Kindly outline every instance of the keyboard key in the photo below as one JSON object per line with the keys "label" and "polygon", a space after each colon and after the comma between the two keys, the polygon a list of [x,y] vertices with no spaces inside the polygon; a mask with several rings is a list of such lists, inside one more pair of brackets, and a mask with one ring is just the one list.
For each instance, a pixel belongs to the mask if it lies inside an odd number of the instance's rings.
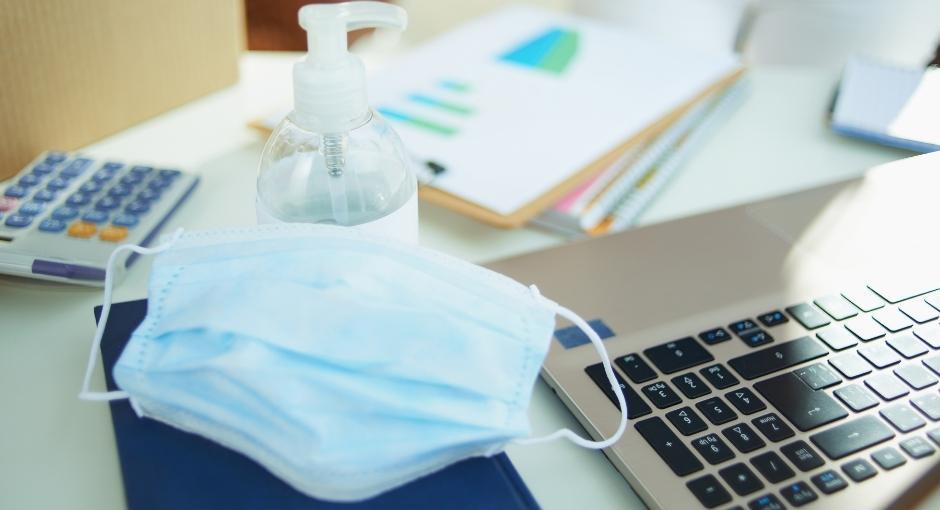
{"label": "keyboard key", "polygon": [[678,476],[683,476],[704,469],[703,465],[687,447],[682,443],[661,418],[653,417],[636,423],[635,428],[654,450],[673,471]]}
{"label": "keyboard key", "polygon": [[90,202],[91,197],[87,194],[81,193],[75,193],[68,198],[66,202],[67,206],[78,207],[82,207],[86,205]]}
{"label": "keyboard key", "polygon": [[137,194],[136,200],[144,202],[151,202],[160,198],[161,195],[160,192],[148,189],[146,189]]}
{"label": "keyboard key", "polygon": [[849,415],[846,410],[825,392],[813,390],[792,373],[787,373],[758,382],[754,386],[772,405],[801,431],[807,431],[843,418]]}
{"label": "keyboard key", "polygon": [[789,320],[782,312],[778,310],[773,311],[762,314],[757,317],[759,322],[761,322],[764,326],[771,327],[788,322]]}
{"label": "keyboard key", "polygon": [[884,368],[899,363],[902,359],[897,353],[882,343],[863,346],[857,350],[858,353],[876,368]]}
{"label": "keyboard key", "polygon": [[870,364],[868,363],[855,352],[847,352],[833,357],[829,359],[829,363],[845,377],[850,379],[859,377],[870,373],[872,369]]}
{"label": "keyboard key", "polygon": [[79,189],[80,192],[91,194],[96,193],[101,190],[102,186],[101,184],[95,181],[86,181]]}
{"label": "keyboard key", "polygon": [[125,213],[136,215],[140,215],[144,214],[149,211],[150,207],[148,203],[139,200],[135,200],[128,205],[125,209]]}
{"label": "keyboard key", "polygon": [[717,389],[723,389],[738,384],[740,381],[721,364],[715,364],[700,370],[700,374]]}
{"label": "keyboard key", "polygon": [[642,358],[638,354],[634,353],[620,357],[615,360],[615,364],[626,374],[628,378],[635,383],[639,383],[651,380],[656,378],[656,374]]}
{"label": "keyboard key", "polygon": [[811,489],[809,485],[804,482],[796,482],[785,487],[780,491],[783,496],[789,503],[795,507],[799,507],[815,501],[818,497],[816,493]]}
{"label": "keyboard key", "polygon": [[747,507],[751,510],[784,510],[784,506],[774,494],[766,494],[749,502]]}
{"label": "keyboard key", "polygon": [[742,376],[746,379],[754,379],[828,354],[827,350],[817,341],[809,337],[802,337],[791,341],[781,343],[775,346],[762,349],[730,360],[729,365]]}
{"label": "keyboard key", "polygon": [[85,213],[82,217],[82,221],[99,224],[108,221],[109,216],[108,213],[101,211],[96,211],[92,210]]}
{"label": "keyboard key", "polygon": [[151,180],[148,184],[148,188],[155,191],[161,191],[167,188],[171,184],[170,180],[156,178]]}
{"label": "keyboard key", "polygon": [[927,441],[920,437],[915,436],[904,440],[899,443],[900,447],[909,455],[913,458],[917,459],[925,457],[933,454],[935,450]]}
{"label": "keyboard key", "polygon": [[921,277],[914,280],[908,280],[901,278],[892,278],[886,281],[868,285],[868,287],[885,300],[892,304],[931,292],[937,289],[934,282],[924,281]]}
{"label": "keyboard key", "polygon": [[940,428],[936,428],[928,432],[928,437],[930,437],[936,444],[940,445]]}
{"label": "keyboard key", "polygon": [[757,324],[753,320],[749,319],[743,319],[730,324],[728,325],[729,329],[736,334],[740,334],[744,332],[748,331],[757,327]]}
{"label": "keyboard key", "polygon": [[935,320],[940,316],[936,309],[927,304],[927,302],[921,299],[917,299],[902,303],[898,306],[899,310],[916,323],[924,323]]}
{"label": "keyboard key", "polygon": [[837,325],[823,330],[817,333],[817,337],[833,350],[842,350],[857,345],[858,341],[856,337],[841,325]]}
{"label": "keyboard key", "polygon": [[850,384],[834,391],[834,395],[845,404],[854,412],[860,412],[875,406],[879,403],[875,396],[862,386],[858,384]]}
{"label": "keyboard key", "polygon": [[691,442],[693,446],[709,464],[716,465],[731,459],[735,456],[732,450],[715,434],[708,434]]}
{"label": "keyboard key", "polygon": [[[615,372],[615,376],[624,394],[628,412],[628,418],[633,418],[643,416],[652,412],[652,410],[628,384]],[[598,363],[585,368],[585,372],[604,393],[619,411],[620,407],[617,398],[608,379],[602,363]]]}
{"label": "keyboard key", "polygon": [[931,369],[936,374],[940,375],[940,355],[932,356],[921,361],[927,367]]}
{"label": "keyboard key", "polygon": [[707,475],[691,481],[687,483],[687,486],[705,508],[713,508],[722,505],[731,501],[732,497],[727,491],[713,475]]}
{"label": "keyboard key", "polygon": [[915,390],[919,390],[930,386],[937,383],[937,378],[928,370],[919,364],[911,364],[899,367],[894,370],[895,374]]}
{"label": "keyboard key", "polygon": [[773,342],[773,337],[768,333],[761,329],[756,329],[740,334],[739,337],[745,344],[751,347],[755,347],[767,344]]}
{"label": "keyboard key", "polygon": [[886,447],[873,452],[871,456],[874,461],[885,470],[890,470],[900,466],[907,462],[901,453],[892,447]]}
{"label": "keyboard key", "polygon": [[811,441],[817,446],[829,457],[834,460],[839,459],[893,438],[895,434],[882,422],[874,416],[862,416],[810,436]]}
{"label": "keyboard key", "polygon": [[668,374],[680,371],[713,360],[713,356],[691,337],[688,337],[644,350],[645,356],[661,371]]}
{"label": "keyboard key", "polygon": [[121,205],[121,201],[118,199],[110,196],[106,196],[98,200],[95,204],[95,209],[102,211],[109,211],[113,210],[117,208]]}
{"label": "keyboard key", "polygon": [[41,214],[45,208],[45,204],[38,202],[31,202],[33,201],[22,204],[18,212],[21,213],[19,214],[34,216]]}
{"label": "keyboard key", "polygon": [[824,389],[842,382],[842,379],[837,375],[827,366],[821,363],[817,363],[798,369],[792,372],[803,381],[807,385],[814,390]]}
{"label": "keyboard key", "polygon": [[877,311],[872,314],[872,318],[890,332],[897,332],[910,327],[913,326],[913,321],[895,308],[891,307]]}
{"label": "keyboard key", "polygon": [[61,170],[60,174],[65,176],[74,177],[79,175],[85,171],[91,164],[92,160],[88,158],[83,158],[76,158],[69,162],[67,166]]}
{"label": "keyboard key", "polygon": [[51,165],[46,163],[41,163],[32,168],[32,173],[38,176],[44,176],[49,174],[53,172],[55,168]]}
{"label": "keyboard key", "polygon": [[741,388],[725,394],[725,398],[735,407],[741,412],[746,415],[752,414],[766,409],[766,405],[748,388]]}
{"label": "keyboard key", "polygon": [[21,177],[18,182],[18,185],[24,188],[28,188],[32,187],[36,185],[40,182],[40,178],[38,175],[30,174],[26,174]]}
{"label": "keyboard key", "polygon": [[65,221],[73,219],[77,217],[79,213],[77,209],[70,207],[64,206],[56,209],[52,212],[52,218]]}
{"label": "keyboard key", "polygon": [[927,424],[920,415],[907,405],[902,403],[893,405],[885,408],[880,411],[881,416],[894,426],[898,430],[903,433],[910,432]]}
{"label": "keyboard key", "polygon": [[68,228],[68,234],[73,237],[84,238],[90,238],[97,232],[97,228],[95,224],[81,221],[76,221]]}
{"label": "keyboard key", "polygon": [[657,408],[662,409],[681,403],[681,398],[664,382],[659,381],[643,387],[641,391]]}
{"label": "keyboard key", "polygon": [[886,332],[884,328],[870,317],[866,316],[861,316],[845,322],[845,327],[863,341],[867,342],[884,336]]}
{"label": "keyboard key", "polygon": [[138,184],[143,181],[143,177],[132,173],[123,176],[119,181],[125,188],[130,188]]}
{"label": "keyboard key", "polygon": [[114,225],[126,227],[130,228],[136,226],[140,220],[136,216],[127,214],[119,214],[114,218],[112,222]]}
{"label": "keyboard key", "polygon": [[767,445],[748,425],[742,423],[722,429],[722,433],[741,453],[747,453]]}
{"label": "keyboard key", "polygon": [[770,483],[775,484],[795,476],[795,472],[775,452],[771,451],[753,457],[750,462]]}
{"label": "keyboard key", "polygon": [[936,421],[940,420],[940,396],[936,393],[931,392],[911,399],[911,403],[920,411],[932,421]]}
{"label": "keyboard key", "polygon": [[835,320],[843,320],[857,315],[859,311],[855,306],[843,297],[839,295],[829,295],[816,300],[813,302]]}
{"label": "keyboard key", "polygon": [[877,474],[877,470],[870,463],[863,459],[857,459],[841,465],[842,471],[848,475],[854,482],[860,482],[869,479]]}
{"label": "keyboard key", "polygon": [[33,220],[33,216],[29,215],[18,214],[14,214],[7,217],[4,223],[7,226],[13,228],[23,228],[27,227],[31,224]]}
{"label": "keyboard key", "polygon": [[831,494],[847,487],[847,482],[836,472],[832,470],[827,470],[811,478],[811,480],[818,489],[825,494]]}
{"label": "keyboard key", "polygon": [[805,303],[787,307],[785,310],[807,329],[815,329],[830,324],[828,317],[810,305]]}
{"label": "keyboard key", "polygon": [[128,231],[125,227],[115,226],[112,225],[102,228],[99,234],[99,238],[104,241],[111,242],[119,242],[123,240],[127,237]]}
{"label": "keyboard key", "polygon": [[675,377],[670,381],[687,397],[691,399],[697,398],[711,393],[711,391],[703,381],[694,373],[689,373]]}
{"label": "keyboard key", "polygon": [[119,162],[105,162],[102,166],[102,168],[109,170],[115,171],[118,170],[124,166],[124,164]]}
{"label": "keyboard key", "polygon": [[909,333],[905,333],[894,337],[890,338],[886,342],[889,346],[906,358],[910,359],[924,354],[928,352],[927,346],[913,335]]}
{"label": "keyboard key", "polygon": [[864,383],[884,400],[892,400],[906,395],[910,392],[905,385],[895,376],[891,372],[879,373],[870,376]]}
{"label": "keyboard key", "polygon": [[929,345],[932,349],[936,349],[940,348],[940,324],[935,323],[914,329],[913,332],[919,339]]}
{"label": "keyboard key", "polygon": [[32,200],[39,202],[50,202],[56,199],[57,193],[53,191],[47,189],[43,189],[38,191],[33,195]]}
{"label": "keyboard key", "polygon": [[718,397],[712,397],[696,404],[696,406],[706,417],[710,422],[717,425],[729,422],[737,418],[737,414]]}
{"label": "keyboard key", "polygon": [[58,191],[68,187],[70,181],[59,177],[57,177],[52,179],[46,184],[46,188],[52,191]]}
{"label": "keyboard key", "polygon": [[104,183],[111,180],[114,175],[113,171],[103,169],[98,171],[93,174],[91,179],[95,182]]}
{"label": "keyboard key", "polygon": [[59,152],[50,152],[46,154],[45,162],[52,165],[57,164],[65,160],[67,156],[63,153]]}
{"label": "keyboard key", "polygon": [[22,198],[29,192],[24,188],[20,186],[14,185],[6,188],[4,195],[7,197],[18,198]]}
{"label": "keyboard key", "polygon": [[700,432],[707,429],[707,425],[691,407],[688,406],[672,411],[666,414],[667,419],[684,435],[687,436]]}
{"label": "keyboard key", "polygon": [[742,496],[755,492],[764,488],[764,484],[760,480],[744,463],[738,463],[719,470],[719,475],[725,480],[735,493]]}
{"label": "keyboard key", "polygon": [[843,297],[847,299],[863,312],[869,312],[884,306],[885,302],[867,287],[858,287],[842,293]]}
{"label": "keyboard key", "polygon": [[753,419],[751,423],[757,427],[771,442],[778,442],[793,436],[794,432],[779,416],[773,413],[770,413]]}
{"label": "keyboard key", "polygon": [[131,187],[124,185],[116,185],[108,190],[108,196],[118,199],[128,196],[132,191]]}
{"label": "keyboard key", "polygon": [[45,232],[55,233],[63,231],[67,226],[64,221],[48,218],[42,221],[39,225],[38,230]]}

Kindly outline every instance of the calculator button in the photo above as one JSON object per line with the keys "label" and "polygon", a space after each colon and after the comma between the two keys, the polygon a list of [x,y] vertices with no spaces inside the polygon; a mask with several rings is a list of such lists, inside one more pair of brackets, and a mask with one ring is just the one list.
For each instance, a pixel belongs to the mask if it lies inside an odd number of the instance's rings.
{"label": "calculator button", "polygon": [[57,177],[52,179],[47,183],[46,188],[53,191],[58,191],[68,187],[69,181],[60,177]]}
{"label": "calculator button", "polygon": [[27,194],[27,190],[20,186],[14,185],[6,188],[4,195],[8,197],[17,198],[22,198]]}
{"label": "calculator button", "polygon": [[707,475],[691,481],[687,483],[687,486],[699,500],[705,508],[712,508],[729,502],[733,499],[730,495],[713,475]]}
{"label": "calculator button", "polygon": [[19,202],[18,198],[2,196],[4,197],[0,197],[0,212],[6,212],[12,210],[16,208]]}
{"label": "calculator button", "polygon": [[781,447],[781,452],[799,469],[804,472],[809,471],[823,465],[824,461],[814,449],[808,445],[805,441],[800,440]]}
{"label": "calculator button", "polygon": [[96,202],[95,209],[102,211],[109,211],[117,208],[121,205],[121,201],[113,197],[104,197]]}
{"label": "calculator button", "polygon": [[902,441],[900,443],[901,448],[913,458],[917,459],[931,455],[935,452],[934,447],[930,445],[927,441],[920,437],[912,437]]}
{"label": "calculator button", "polygon": [[699,338],[706,343],[710,345],[713,345],[730,339],[730,334],[723,328],[719,327],[700,333]]}
{"label": "calculator button", "polygon": [[733,451],[715,434],[708,434],[691,442],[693,446],[702,456],[706,461],[713,465],[719,464],[735,457]]}
{"label": "calculator button", "polygon": [[132,192],[132,188],[129,186],[121,184],[113,187],[108,191],[108,196],[116,198],[122,198],[128,196]]}
{"label": "calculator button", "polygon": [[172,169],[160,169],[159,172],[159,176],[164,178],[168,178],[170,179],[178,177],[182,173],[178,170]]}
{"label": "calculator button", "polygon": [[712,385],[718,389],[723,389],[738,384],[740,381],[721,364],[716,364],[700,370],[700,374],[706,378]]}
{"label": "calculator button", "polygon": [[792,372],[798,377],[807,385],[814,390],[824,389],[842,382],[842,379],[837,375],[827,366],[821,363],[817,363],[798,369]]}
{"label": "calculator button", "polygon": [[689,373],[675,377],[671,380],[674,385],[679,388],[682,393],[687,397],[691,399],[697,398],[711,393],[711,391],[703,381],[698,376],[693,373]]}
{"label": "calculator button", "polygon": [[33,216],[29,215],[18,214],[14,214],[7,217],[4,223],[6,226],[14,228],[23,228],[29,226],[33,220]]}
{"label": "calculator button", "polygon": [[120,179],[120,183],[126,186],[133,186],[138,184],[144,180],[142,176],[130,173],[124,176]]}
{"label": "calculator button", "polygon": [[66,223],[63,221],[49,218],[42,221],[39,225],[38,230],[45,232],[60,232],[66,229]]}
{"label": "calculator button", "polygon": [[34,216],[42,213],[45,208],[44,204],[40,202],[27,202],[22,205],[18,211],[20,214]]}
{"label": "calculator button", "polygon": [[828,317],[810,305],[805,303],[787,307],[785,310],[806,328],[811,330],[827,325],[831,322]]}
{"label": "calculator button", "polygon": [[642,388],[641,392],[646,395],[655,406],[661,409],[675,405],[681,402],[680,397],[664,382],[659,381],[648,385]]}
{"label": "calculator button", "polygon": [[722,434],[742,453],[747,453],[767,445],[749,426],[743,423],[728,427],[722,430]]}
{"label": "calculator button", "polygon": [[125,208],[125,212],[132,214],[138,215],[143,214],[149,211],[149,204],[138,200],[133,202],[132,202]]}
{"label": "calculator button", "polygon": [[877,474],[877,470],[868,461],[861,459],[857,459],[842,465],[841,468],[853,481],[860,482],[869,479]]}
{"label": "calculator button", "polygon": [[137,225],[139,221],[137,217],[133,215],[125,214],[120,214],[113,219],[112,222],[115,225],[125,227],[133,227]]}
{"label": "calculator button", "polygon": [[154,170],[153,167],[136,165],[131,168],[130,171],[131,173],[139,175],[146,175],[150,173]]}
{"label": "calculator button", "polygon": [[150,189],[146,189],[137,194],[137,200],[147,202],[149,202],[160,198],[161,194],[157,191],[156,191]]}
{"label": "calculator button", "polygon": [[102,229],[99,236],[101,240],[112,242],[117,242],[122,240],[126,238],[128,230],[126,228],[117,226],[109,226]]}
{"label": "calculator button", "polygon": [[652,417],[636,423],[635,428],[677,476],[683,476],[703,469],[703,465],[694,455],[678,438],[660,418]]}
{"label": "calculator button", "polygon": [[34,201],[41,202],[49,202],[55,200],[57,193],[53,191],[47,189],[43,189],[35,193],[32,198]]}
{"label": "calculator button", "polygon": [[886,447],[873,452],[871,456],[874,461],[885,470],[890,470],[900,466],[907,462],[903,455],[894,448],[892,447]]}
{"label": "calculator button", "polygon": [[76,158],[71,161],[60,173],[61,176],[73,177],[77,176],[84,172],[92,162],[92,160],[87,158]]}
{"label": "calculator button", "polygon": [[45,158],[45,162],[51,164],[56,164],[60,163],[68,157],[64,153],[58,152],[49,152]]}
{"label": "calculator button", "polygon": [[97,228],[95,224],[82,221],[77,221],[69,227],[68,232],[70,236],[82,238],[90,238],[97,232]]}
{"label": "calculator button", "polygon": [[747,507],[751,510],[784,510],[784,506],[774,494],[766,494],[749,502]]}
{"label": "calculator button", "polygon": [[700,432],[706,429],[708,425],[688,406],[670,412],[666,414],[667,419],[685,436]]}
{"label": "calculator button", "polygon": [[171,184],[171,180],[157,178],[152,180],[148,184],[148,188],[149,188],[155,191],[161,191],[167,188]]}
{"label": "calculator button", "polygon": [[696,404],[696,406],[706,417],[711,422],[716,425],[729,422],[737,418],[736,413],[718,397],[712,397]]}
{"label": "calculator button", "polygon": [[689,368],[715,359],[698,342],[691,337],[681,339],[644,350],[644,354],[661,371],[668,374]]}
{"label": "calculator button", "polygon": [[18,183],[21,187],[28,188],[36,185],[40,182],[40,178],[36,175],[32,174],[26,174],[19,179]]}
{"label": "calculator button", "polygon": [[793,436],[794,432],[779,416],[773,413],[770,413],[754,419],[750,422],[756,427],[771,441],[778,442]]}
{"label": "calculator button", "polygon": [[859,384],[850,384],[837,389],[833,392],[835,396],[850,408],[853,412],[859,412],[876,406],[879,402],[869,391]]}
{"label": "calculator button", "polygon": [[719,471],[719,475],[725,480],[738,495],[746,495],[757,491],[765,487],[759,479],[744,463],[738,463],[723,469]]}
{"label": "calculator button", "polygon": [[829,295],[815,300],[814,303],[834,319],[840,321],[857,315],[859,311],[853,304],[840,295]]}
{"label": "calculator button", "polygon": [[107,212],[101,211],[87,211],[82,217],[82,221],[99,224],[108,221],[109,216]]}
{"label": "calculator button", "polygon": [[827,470],[811,478],[811,480],[818,489],[825,494],[831,494],[847,487],[848,485],[846,481],[836,472],[832,470]]}
{"label": "calculator button", "polygon": [[752,391],[747,388],[741,388],[725,394],[725,398],[741,412],[746,415],[752,414],[765,409],[765,405]]}
{"label": "calculator button", "polygon": [[76,218],[78,215],[78,210],[71,207],[64,206],[56,209],[52,212],[52,218],[60,220],[68,220]]}
{"label": "calculator button", "polygon": [[762,324],[767,327],[771,327],[788,322],[789,320],[782,312],[778,310],[773,311],[762,314],[757,317]]}
{"label": "calculator button", "polygon": [[86,194],[80,193],[75,193],[68,198],[66,202],[67,205],[75,207],[81,207],[87,205],[90,201],[90,196]]}
{"label": "calculator button", "polygon": [[82,192],[91,194],[100,191],[102,187],[101,183],[91,180],[93,181],[87,181],[78,189]]}
{"label": "calculator button", "polygon": [[103,169],[114,171],[118,170],[124,166],[124,164],[119,162],[105,162],[102,166]]}
{"label": "calculator button", "polygon": [[46,163],[41,163],[32,168],[32,173],[38,176],[44,176],[49,174],[53,172],[55,168],[51,165]]}
{"label": "calculator button", "polygon": [[92,180],[96,182],[103,183],[109,181],[113,177],[114,173],[110,171],[106,170],[99,170],[92,176]]}
{"label": "calculator button", "polygon": [[654,379],[656,376],[655,372],[649,366],[637,353],[632,353],[616,359],[615,364],[635,383],[640,383]]}

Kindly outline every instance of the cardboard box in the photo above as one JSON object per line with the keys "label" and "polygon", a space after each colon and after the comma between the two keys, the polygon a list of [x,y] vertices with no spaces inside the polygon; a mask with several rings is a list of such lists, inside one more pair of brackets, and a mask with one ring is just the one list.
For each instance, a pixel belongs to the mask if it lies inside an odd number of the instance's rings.
{"label": "cardboard box", "polygon": [[15,174],[38,153],[48,149],[73,150],[237,81],[239,55],[244,47],[244,20],[240,0],[7,0],[0,12],[0,100],[0,180]]}

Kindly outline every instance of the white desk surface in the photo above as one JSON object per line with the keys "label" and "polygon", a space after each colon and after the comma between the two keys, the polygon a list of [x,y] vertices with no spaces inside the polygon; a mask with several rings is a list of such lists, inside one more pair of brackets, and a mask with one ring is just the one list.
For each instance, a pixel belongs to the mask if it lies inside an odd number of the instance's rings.
{"label": "white desk surface", "polygon": [[[81,402],[76,398],[94,328],[92,308],[101,302],[100,290],[0,277],[0,465],[0,508],[122,508],[124,503],[121,479],[107,404]],[[873,165],[904,157],[906,153],[838,137],[827,129],[824,115],[837,77],[827,72],[795,68],[757,68],[749,72],[753,87],[743,106],[692,160],[642,218],[646,224],[805,188],[859,174]],[[254,222],[254,196],[256,167],[263,141],[244,124],[290,102],[290,63],[296,56],[272,54],[247,54],[243,59],[240,83],[96,143],[85,151],[94,155],[178,166],[199,173],[203,179],[199,189],[166,228],[202,228]],[[587,451],[561,442],[548,445],[509,448],[509,455],[543,508],[642,508],[643,504],[599,452]],[[421,244],[479,262],[555,245],[563,239],[534,230],[499,231],[439,208],[421,204]],[[534,430],[539,433],[565,426],[577,429],[578,425],[542,382],[538,383],[530,410]],[[150,263],[145,260],[135,265],[125,281],[116,290],[115,301],[144,298]],[[100,368],[94,382],[101,387],[103,380]],[[552,296],[563,303],[565,296]]]}

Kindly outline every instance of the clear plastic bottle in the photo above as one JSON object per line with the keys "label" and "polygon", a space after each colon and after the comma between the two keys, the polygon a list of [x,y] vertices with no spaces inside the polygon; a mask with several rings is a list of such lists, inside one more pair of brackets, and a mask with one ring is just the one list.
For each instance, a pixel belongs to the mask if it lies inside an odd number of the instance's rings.
{"label": "clear plastic bottle", "polygon": [[398,136],[378,114],[369,108],[366,100],[364,70],[361,61],[346,50],[346,31],[371,26],[404,29],[405,15],[401,7],[375,2],[352,2],[343,4],[305,6],[299,11],[300,23],[308,32],[309,56],[294,66],[294,110],[273,132],[264,149],[259,168],[256,205],[258,223],[299,222],[352,226],[373,233],[416,244],[418,236],[417,183],[414,171]]}

